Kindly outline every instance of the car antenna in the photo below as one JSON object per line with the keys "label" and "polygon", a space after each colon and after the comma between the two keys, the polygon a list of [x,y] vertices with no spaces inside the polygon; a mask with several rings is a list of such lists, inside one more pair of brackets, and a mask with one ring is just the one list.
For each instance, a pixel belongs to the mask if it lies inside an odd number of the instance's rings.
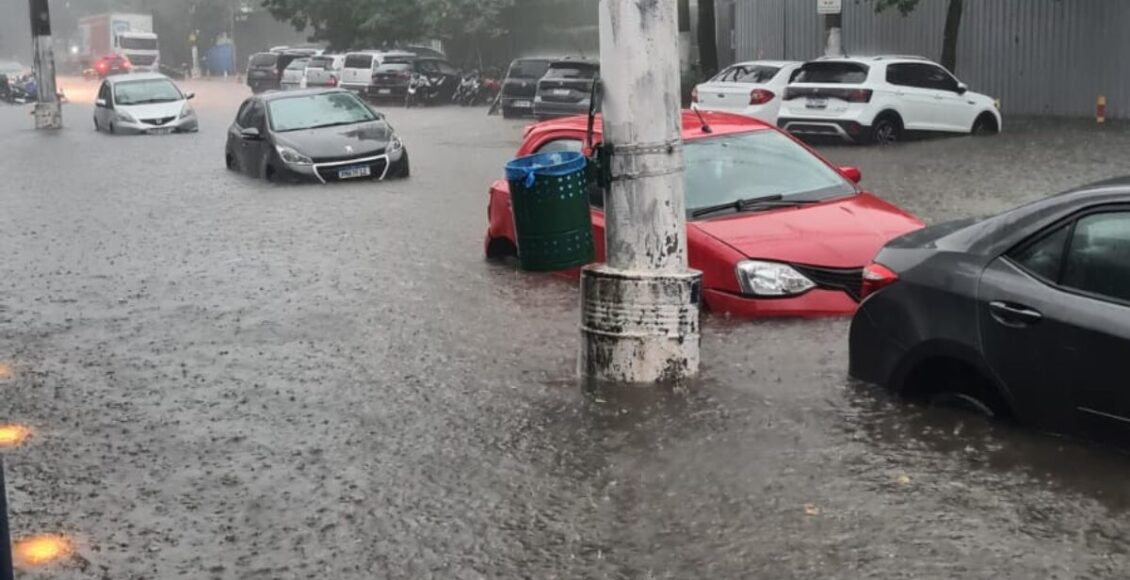
{"label": "car antenna", "polygon": [[691,109],[696,115],[701,125],[701,132],[708,134],[712,134],[713,130],[707,122],[696,105],[692,105]]}

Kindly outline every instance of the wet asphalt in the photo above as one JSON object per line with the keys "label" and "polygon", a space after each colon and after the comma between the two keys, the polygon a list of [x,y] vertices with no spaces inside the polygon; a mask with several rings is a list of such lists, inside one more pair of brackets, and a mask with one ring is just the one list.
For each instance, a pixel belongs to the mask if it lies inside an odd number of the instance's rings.
{"label": "wet asphalt", "polygon": [[[92,131],[92,84],[70,83],[65,132],[36,134],[26,109],[0,105],[0,361],[12,366],[11,378],[0,378],[0,421],[27,424],[35,433],[23,447],[6,453],[13,533],[63,532],[75,542],[75,554],[59,564],[22,571],[22,579],[729,578],[1120,578],[1130,577],[1130,458],[1094,446],[919,409],[846,379],[847,319],[741,322],[709,316],[704,322],[704,376],[687,390],[584,394],[574,381],[578,313],[576,282],[516,271],[481,259],[487,186],[515,150],[524,123],[487,117],[482,109],[386,110],[411,152],[414,176],[405,182],[279,187],[229,173],[222,166],[225,130],[246,91],[234,83],[196,83],[202,133],[150,138],[112,137]],[[837,163],[859,165],[868,188],[933,222],[988,213],[1089,181],[1130,173],[1130,127],[1074,121],[1009,121],[1002,137],[929,139],[884,150],[826,144],[819,149]]]}

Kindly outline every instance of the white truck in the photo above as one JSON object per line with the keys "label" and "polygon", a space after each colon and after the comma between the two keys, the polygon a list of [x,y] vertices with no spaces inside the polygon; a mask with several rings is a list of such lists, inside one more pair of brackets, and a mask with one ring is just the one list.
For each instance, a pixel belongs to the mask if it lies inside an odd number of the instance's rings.
{"label": "white truck", "polygon": [[82,18],[79,22],[79,29],[81,42],[79,55],[84,67],[91,67],[98,59],[113,54],[120,54],[128,58],[135,72],[159,72],[160,56],[158,37],[153,32],[153,19],[151,15],[141,14],[109,13]]}

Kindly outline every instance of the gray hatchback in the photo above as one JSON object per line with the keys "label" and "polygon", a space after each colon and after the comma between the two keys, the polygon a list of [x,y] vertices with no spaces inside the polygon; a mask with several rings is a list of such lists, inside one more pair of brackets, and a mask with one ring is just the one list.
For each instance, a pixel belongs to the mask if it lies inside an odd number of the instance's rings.
{"label": "gray hatchback", "polygon": [[850,353],[851,375],[884,386],[901,393],[988,414],[1008,416],[1043,430],[1086,435],[1122,445],[1130,444],[1130,312],[1130,177],[1099,183],[1029,204],[981,222],[969,221],[934,226],[893,240],[864,272],[863,301],[852,323]]}

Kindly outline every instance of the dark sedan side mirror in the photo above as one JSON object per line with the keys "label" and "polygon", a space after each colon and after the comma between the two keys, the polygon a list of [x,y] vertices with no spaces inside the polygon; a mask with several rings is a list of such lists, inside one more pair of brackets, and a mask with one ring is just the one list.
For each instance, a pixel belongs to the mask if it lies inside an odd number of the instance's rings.
{"label": "dark sedan side mirror", "polygon": [[195,94],[194,92],[187,92],[184,96],[186,100],[190,100],[194,99],[196,95]]}
{"label": "dark sedan side mirror", "polygon": [[250,127],[252,128],[246,128],[241,130],[241,136],[244,140],[253,141],[257,141],[261,139],[261,134],[258,128]]}
{"label": "dark sedan side mirror", "polygon": [[851,166],[842,166],[838,168],[841,175],[854,183],[859,183],[862,179],[862,174],[859,168]]}

